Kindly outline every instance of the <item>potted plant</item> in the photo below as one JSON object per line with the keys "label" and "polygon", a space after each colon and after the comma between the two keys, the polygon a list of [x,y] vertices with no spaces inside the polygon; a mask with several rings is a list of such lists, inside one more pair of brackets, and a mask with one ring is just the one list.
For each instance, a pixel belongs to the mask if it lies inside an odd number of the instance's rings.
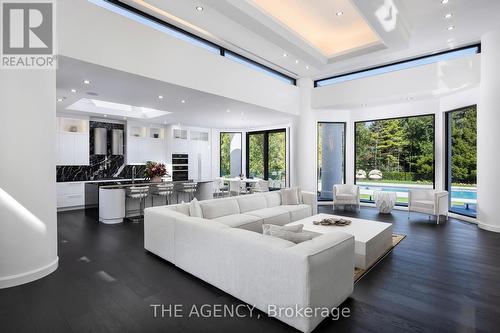
{"label": "potted plant", "polygon": [[150,179],[151,182],[161,182],[161,178],[166,175],[166,168],[164,164],[150,161],[149,160],[146,164],[145,173],[145,177]]}

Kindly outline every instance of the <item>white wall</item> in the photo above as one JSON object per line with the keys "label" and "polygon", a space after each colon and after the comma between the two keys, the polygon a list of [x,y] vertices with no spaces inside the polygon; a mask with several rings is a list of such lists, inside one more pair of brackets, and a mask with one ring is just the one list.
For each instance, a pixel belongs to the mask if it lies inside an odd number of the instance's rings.
{"label": "white wall", "polygon": [[367,104],[371,106],[395,103],[400,103],[410,97],[417,99],[437,98],[472,88],[477,87],[480,81],[480,64],[481,54],[460,58],[378,75],[313,89],[312,94],[312,107],[316,109],[325,108],[355,108]]}
{"label": "white wall", "polygon": [[44,276],[55,270],[58,264],[57,249],[56,192],[55,168],[56,146],[56,121],[55,106],[56,96],[55,71],[37,70],[2,70],[0,77],[0,132],[3,138],[0,142],[0,154],[2,161],[0,168],[0,288],[12,286],[28,282]]}
{"label": "white wall", "polygon": [[176,38],[95,5],[86,0],[58,0],[57,6],[59,54],[104,66],[226,97],[275,110],[295,114],[299,113],[298,103],[299,95],[298,88],[267,75],[182,40]]}

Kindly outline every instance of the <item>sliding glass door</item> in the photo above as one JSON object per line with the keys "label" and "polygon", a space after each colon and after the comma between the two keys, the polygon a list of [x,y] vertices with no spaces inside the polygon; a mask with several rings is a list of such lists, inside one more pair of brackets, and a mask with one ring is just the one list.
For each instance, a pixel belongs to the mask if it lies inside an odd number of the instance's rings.
{"label": "sliding glass door", "polygon": [[373,202],[375,191],[388,191],[397,193],[397,205],[408,205],[408,190],[415,188],[434,188],[434,115],[417,116],[359,122],[355,122],[355,154],[356,172],[355,176],[356,184],[360,186],[361,200],[367,202]]}
{"label": "sliding glass door", "polygon": [[236,132],[220,132],[220,177],[239,177],[242,173],[242,133]]}
{"label": "sliding glass door", "polygon": [[317,154],[318,158],[317,163],[317,190],[318,200],[325,201],[329,201],[333,200],[333,186],[336,184],[345,184],[345,137],[346,123],[323,122],[319,122],[317,126]]}
{"label": "sliding glass door", "polygon": [[451,212],[472,217],[476,217],[477,211],[477,120],[477,110],[476,105],[452,111],[446,113],[446,187],[450,194],[449,210]]}
{"label": "sliding glass door", "polygon": [[286,187],[286,130],[284,129],[275,130],[252,132],[247,132],[247,176],[251,178],[259,178],[269,180],[269,185],[271,189],[278,189]]}

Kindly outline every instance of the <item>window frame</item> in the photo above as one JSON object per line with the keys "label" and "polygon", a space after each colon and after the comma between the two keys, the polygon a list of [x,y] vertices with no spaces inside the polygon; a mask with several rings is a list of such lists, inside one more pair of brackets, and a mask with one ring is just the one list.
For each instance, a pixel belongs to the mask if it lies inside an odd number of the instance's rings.
{"label": "window frame", "polygon": [[[428,116],[432,116],[433,132],[433,164],[432,173],[433,185],[433,189],[436,189],[436,127],[436,113],[431,113],[429,114],[413,115],[384,118],[368,120],[356,121],[354,123],[354,168],[353,172],[354,180],[354,184],[357,185],[356,173],[357,171],[357,132],[356,128],[358,123],[362,123],[380,121],[401,119],[408,118],[412,118]],[[373,204],[375,201],[359,200],[363,203]],[[396,203],[396,206],[407,207],[407,204]]]}
{"label": "window frame", "polygon": [[240,134],[240,145],[241,149],[240,158],[240,163],[241,167],[240,168],[240,172],[243,172],[243,134],[242,132],[232,131],[222,131],[220,132],[219,133],[219,177],[223,177],[221,173],[222,171],[221,167],[222,163],[222,148],[221,144],[222,140],[222,135],[225,134]]}
{"label": "window frame", "polygon": [[[343,124],[344,126],[343,159],[343,184],[346,184],[347,170],[346,160],[347,144],[347,122],[341,122],[321,121],[317,121],[316,128],[316,133],[317,131],[316,138],[316,196],[319,192],[318,185],[319,181],[318,162],[319,139],[319,124]],[[328,202],[331,200],[320,200],[318,197],[318,202]]]}
{"label": "window frame", "polygon": [[[476,209],[476,215],[459,213],[451,210],[451,175],[452,177],[451,168],[451,145],[452,143],[450,129],[450,117],[453,112],[457,112],[469,108],[475,107],[477,113],[477,104],[474,104],[466,106],[444,112],[445,118],[444,124],[445,126],[445,141],[445,166],[444,185],[445,189],[449,194],[449,200],[448,211],[451,213],[467,217],[477,219],[477,208]],[[476,169],[477,167],[477,154],[476,156]],[[476,124],[476,132],[477,130],[477,122]],[[476,140],[476,148],[477,146],[477,138]],[[476,183],[477,181],[477,174],[476,176]],[[478,204],[476,203],[476,208]]]}
{"label": "window frame", "polygon": [[[416,57],[402,60],[390,63],[362,69],[354,71],[336,75],[320,79],[314,81],[314,88],[324,87],[342,83],[344,82],[332,83],[321,86],[321,82],[329,80],[362,73],[379,69],[381,69],[411,62],[425,59],[438,56],[470,49],[477,48],[476,54],[481,54],[481,42],[472,44],[448,50],[441,51],[436,53],[428,54]],[[396,69],[395,71],[390,71],[383,73],[379,73],[371,75],[366,76],[358,79],[375,76],[397,71]],[[417,66],[409,67],[411,68],[419,67]],[[344,81],[345,82],[352,81],[350,80]]]}
{"label": "window frame", "polygon": [[286,176],[285,181],[285,185],[290,184],[290,177],[288,167],[289,150],[287,136],[287,128],[279,128],[281,129],[262,130],[246,132],[246,176],[248,177],[249,173],[250,163],[250,143],[249,136],[262,134],[264,135],[263,142],[264,147],[263,152],[264,171],[263,180],[269,180],[269,134],[275,133],[279,133],[283,132],[285,135],[285,174]]}

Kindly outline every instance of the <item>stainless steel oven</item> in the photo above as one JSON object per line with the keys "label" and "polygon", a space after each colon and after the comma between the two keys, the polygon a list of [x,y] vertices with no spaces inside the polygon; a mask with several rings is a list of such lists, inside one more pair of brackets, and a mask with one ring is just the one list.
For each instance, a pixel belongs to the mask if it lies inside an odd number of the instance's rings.
{"label": "stainless steel oven", "polygon": [[175,181],[187,181],[189,176],[189,159],[187,154],[172,154],[172,180]]}

